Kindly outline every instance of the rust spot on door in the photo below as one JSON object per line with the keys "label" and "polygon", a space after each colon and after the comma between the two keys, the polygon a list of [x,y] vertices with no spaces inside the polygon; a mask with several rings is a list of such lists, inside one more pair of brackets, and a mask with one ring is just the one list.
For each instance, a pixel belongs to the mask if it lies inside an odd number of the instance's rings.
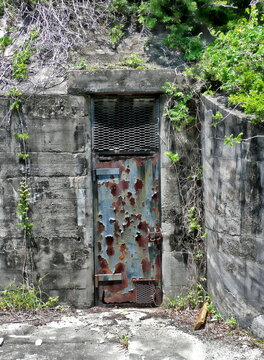
{"label": "rust spot on door", "polygon": [[127,190],[129,187],[129,181],[123,180],[122,180],[118,183],[110,183],[110,185],[111,193],[114,197],[120,195],[121,192]]}
{"label": "rust spot on door", "polygon": [[135,204],[135,198],[131,197],[130,200],[131,207],[132,206],[136,205]]}
{"label": "rust spot on door", "polygon": [[141,190],[143,188],[143,184],[142,180],[138,179],[137,178],[135,185],[134,184],[135,191]]}
{"label": "rust spot on door", "polygon": [[115,233],[117,233],[121,232],[120,225],[119,227],[119,222],[120,221],[116,220],[114,222],[114,229]]}
{"label": "rust spot on door", "polygon": [[106,241],[107,248],[106,252],[108,256],[113,256],[115,252],[113,246],[113,244],[114,240],[112,236],[106,236],[105,239],[105,243]]}
{"label": "rust spot on door", "polygon": [[97,223],[97,233],[100,234],[104,232],[105,231],[105,227],[103,223],[99,221]]}
{"label": "rust spot on door", "polygon": [[144,237],[142,234],[138,233],[135,238],[136,241],[140,248],[141,247],[145,247],[148,243],[149,241],[148,237]]}
{"label": "rust spot on door", "polygon": [[143,273],[147,273],[151,271],[151,264],[149,260],[150,259],[145,258],[143,259],[142,259],[141,263],[142,265],[142,269]]}
{"label": "rust spot on door", "polygon": [[109,266],[107,260],[103,258],[99,255],[98,258],[99,271],[97,272],[100,274],[112,274],[112,272],[109,268]]}
{"label": "rust spot on door", "polygon": [[157,192],[153,194],[152,198],[156,203],[159,199],[159,195],[158,192]]}
{"label": "rust spot on door", "polygon": [[138,229],[144,231],[146,233],[148,233],[149,228],[148,224],[144,221],[142,222],[140,222],[138,226]]}
{"label": "rust spot on door", "polygon": [[120,245],[120,249],[121,255],[120,254],[119,258],[122,262],[124,260],[127,253],[126,248],[126,244],[124,243]]}

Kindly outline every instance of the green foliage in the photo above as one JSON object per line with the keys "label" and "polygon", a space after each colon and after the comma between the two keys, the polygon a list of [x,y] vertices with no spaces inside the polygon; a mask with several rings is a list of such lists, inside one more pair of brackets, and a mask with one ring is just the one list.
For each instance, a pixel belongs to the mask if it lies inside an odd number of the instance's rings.
{"label": "green foliage", "polygon": [[218,110],[215,115],[212,116],[212,119],[214,119],[218,121],[222,120],[223,116]]}
{"label": "green foliage", "polygon": [[80,70],[87,70],[88,66],[84,59],[82,59],[79,61],[80,62],[76,64],[75,67]]}
{"label": "green foliage", "polygon": [[222,321],[223,319],[222,315],[219,313],[215,305],[214,305],[210,303],[207,309],[209,314],[210,313],[212,316],[212,318],[218,321]]}
{"label": "green foliage", "polygon": [[189,107],[188,103],[194,96],[187,90],[183,90],[179,88],[174,84],[170,82],[166,82],[162,88],[165,93],[171,97],[172,103],[169,108],[165,110],[165,116],[167,116],[172,123],[175,130],[180,131],[183,126],[190,125],[195,122],[195,117],[191,116]]}
{"label": "green foliage", "polygon": [[234,317],[232,317],[230,318],[225,321],[227,325],[228,325],[232,328],[234,329],[236,328],[238,324],[237,323],[237,319]]}
{"label": "green foliage", "polygon": [[28,42],[26,42],[23,46],[20,51],[16,51],[14,55],[13,54],[12,64],[12,68],[13,78],[20,81],[28,78],[28,69],[27,65],[28,65],[30,61],[30,57],[32,54],[31,48]]}
{"label": "green foliage", "polygon": [[[59,297],[48,297],[40,291],[40,289],[33,287],[26,286],[22,284],[17,286],[12,283],[10,283],[5,290],[0,293],[0,309],[10,311],[34,311],[49,307],[55,307],[58,303]],[[43,299],[43,295],[48,299],[45,302]]]}
{"label": "green foliage", "polygon": [[144,59],[140,57],[140,55],[136,53],[133,53],[128,56],[124,56],[122,60],[117,64],[118,66],[130,68],[137,69],[146,69],[147,67]]}
{"label": "green foliage", "polygon": [[120,339],[121,341],[121,345],[124,349],[128,350],[129,342],[129,335],[127,334],[123,334]]}
{"label": "green foliage", "polygon": [[26,140],[30,138],[30,135],[27,133],[19,133],[16,132],[12,134],[17,138],[22,140]]}
{"label": "green foliage", "polygon": [[132,53],[132,54],[123,57],[123,59],[118,62],[119,63],[104,65],[87,65],[87,63],[83,60],[79,60],[81,61],[74,66],[77,68],[83,70],[87,70],[108,69],[128,69],[132,68],[133,69],[143,69],[154,68],[154,66],[150,64],[146,64],[146,62],[140,55],[136,53]]}
{"label": "green foliage", "polygon": [[25,160],[28,158],[29,158],[30,154],[26,153],[26,154],[23,153],[19,153],[17,154],[20,159]]}
{"label": "green foliage", "polygon": [[264,77],[263,79],[264,67],[263,59],[264,53],[264,37],[263,16],[261,17],[253,5],[248,19],[244,18],[240,19],[226,34],[220,32],[216,34],[217,38],[212,44],[210,44],[204,52],[198,65],[194,68],[192,72],[194,76],[204,79],[213,90],[221,90],[228,95],[231,102],[236,103],[243,107],[246,114],[255,114],[258,120],[263,120],[264,114]]}
{"label": "green foliage", "polygon": [[236,136],[235,138],[233,134],[232,134],[229,136],[225,136],[224,143],[224,145],[230,145],[232,147],[236,144],[240,144],[242,140],[243,132],[242,132],[240,133]]}
{"label": "green foliage", "polygon": [[119,25],[114,25],[110,30],[110,39],[111,43],[115,46],[119,44],[121,40],[124,35],[123,28],[123,26]]}
{"label": "green foliage", "polygon": [[193,169],[194,170],[191,174],[187,176],[187,180],[188,179],[196,181],[201,181],[203,178],[203,168],[202,166],[198,166]]}
{"label": "green foliage", "polygon": [[165,155],[171,160],[171,162],[175,163],[179,162],[180,158],[178,153],[166,152],[165,151]]}
{"label": "green foliage", "polygon": [[26,181],[26,179],[24,179],[20,181],[19,195],[20,193],[17,209],[17,213],[19,216],[20,220],[21,221],[16,224],[21,227],[22,227],[24,233],[26,237],[30,236],[32,227],[34,226],[34,223],[30,221],[29,214],[29,210],[30,198],[31,194],[30,194],[28,185]]}
{"label": "green foliage", "polygon": [[183,295],[175,297],[177,298],[169,297],[165,300],[165,302],[167,307],[171,309],[183,309],[188,307],[192,309],[198,308],[205,302],[203,301],[208,301],[208,296],[205,290],[203,285],[206,281],[206,279],[201,277],[200,282],[199,282],[192,286],[190,290],[186,295],[182,296]]}
{"label": "green foliage", "polygon": [[197,211],[198,210],[194,207],[192,207],[188,209],[188,215],[189,231],[191,233],[197,231],[201,231],[202,229],[201,225],[199,223],[199,217]]}
{"label": "green foliage", "polygon": [[6,35],[0,38],[0,50],[5,49],[5,47],[6,47],[12,43],[12,42],[11,38],[7,35]]}
{"label": "green foliage", "polygon": [[217,113],[216,111],[216,114],[212,116],[212,119],[217,121],[216,122],[212,122],[212,126],[215,127],[217,126],[217,122],[221,121],[223,117],[223,115],[218,111]]}
{"label": "green foliage", "polygon": [[28,65],[30,62],[30,58],[33,52],[32,49],[32,44],[39,36],[39,30],[36,28],[30,32],[28,40],[27,39],[21,48],[21,49],[16,51],[13,56],[12,61],[12,72],[13,78],[19,81],[20,81],[24,80],[28,78]]}
{"label": "green foliage", "polygon": [[199,59],[201,51],[205,45],[201,39],[200,34],[204,27],[212,27],[214,28],[225,27],[228,22],[237,18],[248,3],[246,0],[240,0],[228,1],[231,5],[235,2],[240,5],[236,8],[222,6],[221,2],[213,3],[209,0],[147,0],[141,2],[138,9],[138,21],[145,26],[152,28],[161,23],[169,34],[164,43],[170,47],[176,47],[181,50],[185,59],[191,61]]}
{"label": "green foliage", "polygon": [[112,5],[111,3],[110,11],[115,12],[118,14],[129,16],[134,16],[138,11],[138,6],[137,1],[129,0],[112,0]]}
{"label": "green foliage", "polygon": [[6,96],[7,96],[11,98],[11,102],[9,107],[11,111],[15,110],[19,110],[21,106],[22,102],[21,98],[19,97],[23,94],[15,87],[11,88],[7,94],[6,92]]}

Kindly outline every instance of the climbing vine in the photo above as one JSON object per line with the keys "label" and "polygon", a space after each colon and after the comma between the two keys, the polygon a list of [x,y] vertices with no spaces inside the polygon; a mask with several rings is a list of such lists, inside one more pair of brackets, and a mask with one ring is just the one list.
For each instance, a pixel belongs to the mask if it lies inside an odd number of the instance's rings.
{"label": "climbing vine", "polygon": [[[196,103],[198,95],[186,84],[181,88],[172,83],[167,82],[164,86],[163,89],[168,96],[165,114],[166,120],[170,122],[172,132],[171,137],[175,139],[175,145],[176,153],[169,151],[165,153],[172,163],[176,179],[180,200],[180,205],[177,210],[177,214],[175,219],[177,231],[174,238],[171,242],[172,248],[179,250],[185,255],[190,255],[197,266],[200,276],[204,276],[206,271],[205,256],[205,248],[204,241],[207,235],[204,229],[204,222],[202,192],[202,178],[201,153],[199,145],[200,139],[200,131],[199,114]],[[188,139],[196,139],[195,144],[191,143]]]}
{"label": "climbing vine", "polygon": [[33,270],[34,266],[33,255],[33,243],[32,228],[34,224],[31,219],[30,206],[30,202],[31,196],[29,182],[30,160],[30,153],[29,155],[27,140],[31,137],[28,133],[24,131],[25,127],[21,115],[22,102],[21,92],[14,86],[6,95],[10,100],[9,108],[10,118],[14,115],[18,118],[17,131],[12,134],[16,139],[18,141],[20,150],[17,154],[18,160],[22,166],[20,170],[23,176],[19,183],[18,194],[18,201],[16,214],[18,215],[19,220],[16,225],[22,229],[24,257],[22,273],[25,286],[29,288],[33,286]]}

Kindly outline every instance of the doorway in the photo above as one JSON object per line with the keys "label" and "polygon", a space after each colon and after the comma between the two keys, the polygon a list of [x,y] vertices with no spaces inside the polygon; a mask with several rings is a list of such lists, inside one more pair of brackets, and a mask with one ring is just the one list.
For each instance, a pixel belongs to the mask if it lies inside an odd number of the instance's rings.
{"label": "doorway", "polygon": [[119,303],[152,304],[160,305],[162,296],[161,287],[161,255],[162,237],[160,225],[160,167],[159,144],[159,99],[155,96],[145,96],[114,95],[92,97],[93,129],[94,220],[95,285],[96,303],[114,304]]}

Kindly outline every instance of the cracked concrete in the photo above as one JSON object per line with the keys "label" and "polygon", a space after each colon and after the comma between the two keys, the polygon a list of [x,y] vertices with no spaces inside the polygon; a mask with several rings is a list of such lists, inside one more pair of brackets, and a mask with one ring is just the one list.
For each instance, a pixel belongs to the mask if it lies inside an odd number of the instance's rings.
{"label": "cracked concrete", "polygon": [[7,360],[49,360],[53,359],[74,360],[131,360],[211,360],[215,359],[220,360],[261,360],[263,355],[261,349],[244,348],[221,341],[209,340],[203,340],[193,335],[178,329],[171,319],[158,317],[156,309],[113,308],[111,309],[99,309],[89,312],[79,311],[73,316],[65,316],[59,321],[50,322],[45,325],[37,327],[27,323],[15,323],[2,325],[0,329],[0,337],[4,337],[4,342],[0,350],[0,358]]}

